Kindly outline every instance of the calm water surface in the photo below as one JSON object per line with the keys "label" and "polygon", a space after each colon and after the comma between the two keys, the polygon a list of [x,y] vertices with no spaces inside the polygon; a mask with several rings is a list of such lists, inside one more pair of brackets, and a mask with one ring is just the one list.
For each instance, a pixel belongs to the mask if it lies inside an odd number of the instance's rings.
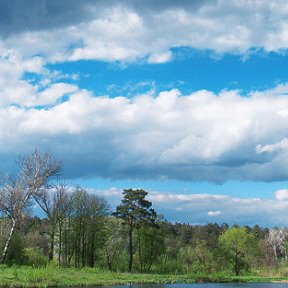
{"label": "calm water surface", "polygon": [[207,288],[243,288],[288,288],[288,283],[218,283],[196,283],[194,284],[162,284],[164,285],[156,284],[151,284],[131,285],[127,285],[109,286],[105,286],[105,288]]}

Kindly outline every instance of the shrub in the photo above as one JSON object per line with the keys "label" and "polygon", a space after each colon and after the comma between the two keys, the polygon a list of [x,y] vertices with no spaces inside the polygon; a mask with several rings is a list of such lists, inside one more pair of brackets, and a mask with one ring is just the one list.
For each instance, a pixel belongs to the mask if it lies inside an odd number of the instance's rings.
{"label": "shrub", "polygon": [[25,251],[26,265],[29,265],[34,267],[38,267],[45,266],[48,264],[48,260],[46,256],[44,256],[40,249],[34,248],[26,248]]}

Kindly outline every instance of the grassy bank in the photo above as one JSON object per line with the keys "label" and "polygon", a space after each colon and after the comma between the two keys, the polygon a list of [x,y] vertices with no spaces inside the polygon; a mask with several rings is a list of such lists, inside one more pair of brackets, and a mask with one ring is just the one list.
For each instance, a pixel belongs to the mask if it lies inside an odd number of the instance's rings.
{"label": "grassy bank", "polygon": [[11,268],[2,266],[0,269],[0,287],[47,287],[51,286],[56,287],[64,287],[102,285],[136,284],[147,283],[157,283],[161,284],[166,283],[184,283],[207,282],[255,282],[288,281],[288,278],[278,277],[254,277],[250,276],[232,277],[224,277],[217,276],[205,277],[189,275],[142,274],[116,273],[100,271],[96,269],[81,269],[79,270],[71,268],[67,269],[49,267],[45,268],[19,267],[11,267]]}

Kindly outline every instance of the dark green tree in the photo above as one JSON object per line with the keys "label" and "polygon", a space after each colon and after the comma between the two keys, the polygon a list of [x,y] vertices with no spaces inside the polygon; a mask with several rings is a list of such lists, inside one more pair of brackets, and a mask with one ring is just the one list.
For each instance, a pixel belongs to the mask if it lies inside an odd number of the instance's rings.
{"label": "dark green tree", "polygon": [[152,203],[144,198],[149,193],[141,189],[127,189],[123,191],[123,198],[120,205],[116,207],[116,211],[112,214],[116,217],[122,219],[128,228],[128,257],[129,255],[128,271],[131,272],[133,264],[133,234],[134,230],[144,226],[148,226],[150,227],[156,225],[157,215],[156,211],[152,207]]}

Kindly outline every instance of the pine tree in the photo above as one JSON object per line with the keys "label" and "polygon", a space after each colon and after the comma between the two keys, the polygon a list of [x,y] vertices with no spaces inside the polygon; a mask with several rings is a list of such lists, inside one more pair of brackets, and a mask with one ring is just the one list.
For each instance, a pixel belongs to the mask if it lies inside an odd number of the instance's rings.
{"label": "pine tree", "polygon": [[124,222],[128,227],[128,254],[129,258],[128,271],[131,272],[133,264],[133,231],[138,228],[145,226],[152,226],[156,225],[157,215],[156,211],[152,207],[152,203],[144,198],[149,194],[141,189],[127,189],[123,191],[123,198],[120,205],[116,207],[116,211],[112,214],[117,217],[124,220]]}

